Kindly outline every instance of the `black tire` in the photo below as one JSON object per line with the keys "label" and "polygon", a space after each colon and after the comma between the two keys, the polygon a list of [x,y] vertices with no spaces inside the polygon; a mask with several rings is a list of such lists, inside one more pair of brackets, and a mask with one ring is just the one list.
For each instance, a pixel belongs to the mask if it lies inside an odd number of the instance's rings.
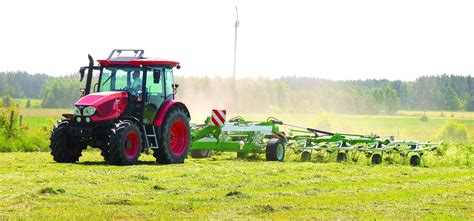
{"label": "black tire", "polygon": [[109,137],[109,141],[108,150],[104,150],[102,154],[108,163],[115,165],[133,165],[137,163],[140,153],[142,149],[142,136],[141,132],[137,126],[133,122],[129,121],[120,121],[115,123],[115,127],[111,129]]}
{"label": "black tire", "polygon": [[308,151],[303,151],[301,154],[301,160],[304,161],[311,161],[311,153]]}
{"label": "black tire", "polygon": [[[188,153],[191,139],[190,127],[189,124],[189,119],[185,112],[182,108],[172,108],[166,115],[161,129],[161,133],[158,140],[159,148],[154,150],[153,156],[155,157],[158,163],[163,164],[173,164],[184,163],[186,157]],[[178,132],[172,132],[172,127],[176,127]]]}
{"label": "black tire", "polygon": [[410,165],[413,166],[420,166],[421,162],[421,160],[420,156],[416,155],[412,155],[410,158]]}
{"label": "black tire", "polygon": [[282,161],[284,160],[285,152],[285,143],[283,140],[276,138],[272,138],[267,142],[266,149],[266,160],[269,161]]}
{"label": "black tire", "polygon": [[347,160],[347,154],[343,152],[339,152],[337,156],[337,162],[346,162]]}
{"label": "black tire", "polygon": [[69,125],[69,121],[65,120],[56,124],[54,128],[51,132],[50,143],[51,155],[53,155],[53,159],[57,162],[62,163],[68,163],[77,162],[82,155],[82,150],[87,148],[87,145],[80,143],[79,140],[72,136],[68,135]]}
{"label": "black tire", "polygon": [[324,163],[326,160],[324,156],[320,154],[317,154],[315,160],[315,161],[320,163]]}
{"label": "black tire", "polygon": [[246,152],[237,152],[237,158],[243,159],[248,158],[249,154]]}
{"label": "black tire", "polygon": [[198,149],[196,150],[190,150],[191,157],[194,158],[207,158],[211,156],[212,154],[211,150],[202,149]]}
{"label": "black tire", "polygon": [[375,153],[377,154],[373,154],[371,158],[371,162],[373,165],[377,165],[382,163],[382,158],[381,154]]}
{"label": "black tire", "polygon": [[106,148],[101,148],[101,155],[105,161],[108,161],[109,157],[109,151],[108,147],[104,147]]}

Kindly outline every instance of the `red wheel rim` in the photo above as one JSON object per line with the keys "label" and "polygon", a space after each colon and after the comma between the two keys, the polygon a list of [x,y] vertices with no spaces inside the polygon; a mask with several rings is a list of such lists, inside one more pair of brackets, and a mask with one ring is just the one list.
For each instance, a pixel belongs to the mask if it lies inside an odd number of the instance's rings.
{"label": "red wheel rim", "polygon": [[134,159],[136,156],[138,152],[139,148],[139,139],[138,135],[135,131],[131,131],[127,133],[125,137],[124,148],[124,153],[126,157],[130,159]]}
{"label": "red wheel rim", "polygon": [[170,139],[169,144],[173,153],[176,155],[180,155],[184,152],[186,145],[188,141],[188,128],[186,128],[186,125],[184,121],[180,119],[177,119],[172,125],[170,129]]}

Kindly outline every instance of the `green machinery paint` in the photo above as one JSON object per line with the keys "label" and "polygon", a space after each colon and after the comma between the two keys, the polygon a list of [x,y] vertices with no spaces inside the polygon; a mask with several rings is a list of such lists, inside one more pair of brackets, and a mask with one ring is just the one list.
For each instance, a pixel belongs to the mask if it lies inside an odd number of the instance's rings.
{"label": "green machinery paint", "polygon": [[[397,155],[410,160],[410,164],[416,166],[420,165],[423,154],[427,152],[433,151],[442,143],[437,143],[410,141],[395,141],[393,137],[383,138],[376,135],[369,135],[338,133],[329,132],[316,129],[303,127],[284,123],[276,118],[270,117],[265,121],[248,121],[241,117],[236,117],[231,119],[225,124],[225,117],[221,119],[221,124],[216,124],[214,120],[214,116],[207,118],[204,124],[192,126],[192,134],[191,155],[194,157],[206,157],[210,156],[210,151],[236,152],[242,156],[251,153],[266,153],[267,160],[273,160],[276,155],[279,162],[284,159],[284,153],[285,149],[291,149],[301,154],[301,160],[310,160],[313,153],[317,153],[321,156],[325,157],[336,152],[337,156],[337,161],[345,161],[349,159],[357,161],[361,155],[365,156],[373,164],[378,164],[382,163],[384,157],[389,156]],[[280,125],[289,128],[286,132],[281,131]],[[276,141],[278,141],[278,148],[274,147]]]}
{"label": "green machinery paint", "polygon": [[[264,153],[268,156],[274,155],[278,156],[276,160],[282,161],[284,157],[284,149],[285,139],[279,138],[280,133],[278,125],[271,121],[257,122],[259,121],[247,121],[241,117],[232,118],[226,123],[222,125],[217,125],[213,124],[211,118],[208,117],[203,125],[192,125],[192,135],[191,154],[197,157],[205,157],[209,154],[207,153],[199,155],[199,151],[206,150],[229,152],[236,152],[241,155],[245,155],[251,153]],[[267,148],[271,144],[270,141],[274,142],[275,140],[279,140],[277,147],[273,152]],[[267,157],[267,160],[274,160],[272,157]]]}

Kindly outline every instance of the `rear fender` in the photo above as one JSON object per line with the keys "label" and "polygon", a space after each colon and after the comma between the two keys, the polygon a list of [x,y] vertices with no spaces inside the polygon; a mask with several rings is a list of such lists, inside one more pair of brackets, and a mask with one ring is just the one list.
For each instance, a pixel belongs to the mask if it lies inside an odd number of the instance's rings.
{"label": "rear fender", "polygon": [[160,127],[162,124],[166,115],[170,109],[175,108],[180,108],[184,110],[189,119],[191,118],[190,115],[189,111],[185,104],[181,102],[174,100],[167,100],[162,104],[154,121],[153,125],[156,126]]}

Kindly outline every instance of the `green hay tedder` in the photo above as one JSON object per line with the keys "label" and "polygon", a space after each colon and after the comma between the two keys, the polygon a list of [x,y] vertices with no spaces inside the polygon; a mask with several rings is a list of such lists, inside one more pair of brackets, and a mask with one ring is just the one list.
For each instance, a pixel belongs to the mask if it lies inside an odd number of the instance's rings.
{"label": "green hay tedder", "polygon": [[[265,153],[267,161],[284,161],[286,149],[290,149],[301,156],[301,160],[309,162],[314,154],[319,161],[328,161],[331,155],[336,155],[336,161],[341,162],[351,160],[357,162],[362,155],[372,164],[381,164],[384,159],[402,158],[403,162],[409,159],[410,165],[417,166],[421,165],[423,155],[433,151],[442,144],[438,142],[396,141],[393,136],[385,138],[374,135],[368,135],[336,133],[284,123],[278,119],[270,117],[265,121],[247,121],[241,117],[232,118],[226,124],[224,110],[212,110],[212,117],[207,118],[204,124],[198,125],[192,125],[192,143],[190,149],[192,158],[203,158],[211,156],[212,151],[236,152],[238,157],[243,157],[249,154],[256,154]],[[290,129],[282,132],[282,126]]]}

